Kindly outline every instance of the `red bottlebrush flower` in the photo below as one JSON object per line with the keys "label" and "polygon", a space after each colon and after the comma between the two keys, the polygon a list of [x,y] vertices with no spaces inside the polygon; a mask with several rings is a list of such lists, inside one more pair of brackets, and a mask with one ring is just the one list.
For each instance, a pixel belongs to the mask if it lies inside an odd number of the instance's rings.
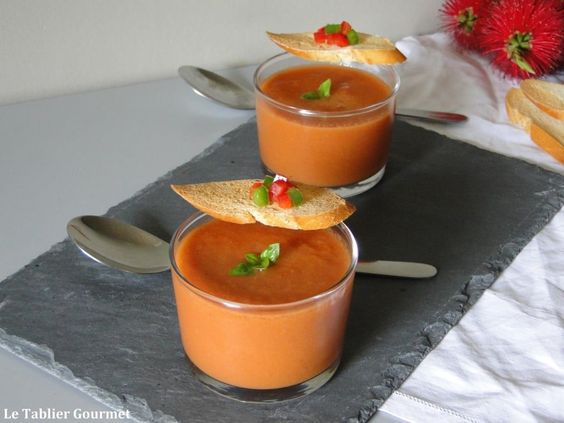
{"label": "red bottlebrush flower", "polygon": [[466,48],[475,49],[479,49],[479,41],[476,35],[479,31],[482,19],[481,14],[483,4],[488,2],[485,0],[446,0],[439,12],[443,22],[444,29],[451,34],[458,44]]}
{"label": "red bottlebrush flower", "polygon": [[482,23],[481,31],[479,35],[480,43],[485,54],[491,55],[493,65],[509,76],[522,79],[536,77],[549,73],[558,68],[562,61],[564,49],[564,11],[561,0],[502,0],[492,4]]}

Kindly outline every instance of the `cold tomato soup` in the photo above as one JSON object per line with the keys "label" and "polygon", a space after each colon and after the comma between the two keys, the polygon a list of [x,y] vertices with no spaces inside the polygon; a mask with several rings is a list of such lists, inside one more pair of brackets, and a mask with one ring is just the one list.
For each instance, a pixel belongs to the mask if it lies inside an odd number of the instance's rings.
{"label": "cold tomato soup", "polygon": [[[258,224],[240,225],[210,219],[190,231],[179,240],[174,250],[176,268],[173,272],[173,284],[180,325],[181,338],[186,354],[195,366],[206,374],[226,384],[253,389],[271,389],[292,386],[304,382],[337,365],[340,359],[349,307],[354,274],[350,244],[336,230],[300,231],[269,227]],[[229,271],[244,259],[246,252],[259,253],[272,243],[280,243],[281,253],[276,263],[265,270],[246,276],[230,276]]]}
{"label": "cold tomato soup", "polygon": [[[389,153],[395,103],[392,88],[375,75],[363,70],[345,66],[317,64],[292,67],[270,75],[260,85],[257,100],[257,121],[260,155],[265,166],[273,172],[283,175],[294,181],[312,185],[333,187],[348,185],[366,180],[379,172],[386,164]],[[325,79],[331,79],[331,93],[329,97],[313,100],[301,98],[304,93],[316,90]]]}

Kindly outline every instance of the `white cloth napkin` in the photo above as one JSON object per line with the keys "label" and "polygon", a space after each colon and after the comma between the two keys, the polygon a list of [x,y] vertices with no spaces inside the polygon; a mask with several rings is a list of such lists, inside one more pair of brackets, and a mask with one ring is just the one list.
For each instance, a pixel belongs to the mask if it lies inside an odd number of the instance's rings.
{"label": "white cloth napkin", "polygon": [[[423,361],[403,385],[384,404],[381,409],[401,419],[412,422],[513,422],[564,421],[564,208],[526,247],[436,348]],[[396,44],[409,60],[398,68],[402,79],[398,103],[402,107],[429,109],[463,113],[469,116],[469,121],[461,125],[415,124],[491,151],[521,159],[564,175],[564,167],[532,142],[526,133],[508,122],[504,104],[505,92],[518,83],[505,78],[492,69],[486,60],[476,54],[458,50],[445,33],[405,38]]]}

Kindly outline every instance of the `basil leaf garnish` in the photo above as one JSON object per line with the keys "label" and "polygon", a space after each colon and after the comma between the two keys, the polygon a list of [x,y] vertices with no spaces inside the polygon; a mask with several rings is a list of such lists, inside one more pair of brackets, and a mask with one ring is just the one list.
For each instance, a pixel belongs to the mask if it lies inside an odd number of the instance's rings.
{"label": "basil leaf garnish", "polygon": [[302,94],[301,98],[307,100],[317,100],[330,97],[331,91],[331,79],[327,79],[321,83],[316,91],[312,91]]}
{"label": "basil leaf garnish", "polygon": [[229,274],[233,276],[244,276],[248,275],[252,273],[254,269],[248,263],[244,262],[243,262],[241,263],[240,263],[229,271]]}
{"label": "basil leaf garnish", "polygon": [[254,253],[245,253],[245,261],[240,263],[229,271],[229,275],[234,276],[246,276],[252,274],[256,271],[262,271],[268,268],[278,260],[280,253],[280,244],[278,243],[271,244],[263,251],[258,255]]}
{"label": "basil leaf garnish", "polygon": [[260,259],[256,254],[252,253],[246,253],[245,256],[246,262],[251,265],[255,265],[260,264]]}
{"label": "basil leaf garnish", "polygon": [[325,98],[330,96],[331,84],[331,79],[328,79],[323,82],[320,85],[318,89],[318,92],[320,96]]}
{"label": "basil leaf garnish", "polygon": [[280,244],[278,243],[272,243],[274,244],[270,244],[261,254],[260,257],[263,258],[267,258],[271,263],[275,263],[277,260],[279,256],[280,252]]}
{"label": "basil leaf garnish", "polygon": [[307,100],[316,100],[321,98],[318,92],[319,91],[309,91],[311,92],[307,92],[302,95],[301,98]]}

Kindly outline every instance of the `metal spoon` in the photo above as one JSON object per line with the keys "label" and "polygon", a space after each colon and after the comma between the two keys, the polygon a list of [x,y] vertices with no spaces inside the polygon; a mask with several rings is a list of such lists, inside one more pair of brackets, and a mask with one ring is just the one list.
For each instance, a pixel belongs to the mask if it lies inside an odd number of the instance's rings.
{"label": "metal spoon", "polygon": [[[220,103],[228,107],[238,109],[251,110],[255,108],[255,96],[253,92],[242,86],[211,71],[192,66],[183,66],[178,69],[179,75],[190,85],[197,94]],[[441,112],[412,109],[404,109],[398,108],[396,111],[396,116],[404,118],[411,118],[430,122],[449,123],[454,123],[466,121],[467,117],[463,115],[449,112]]]}
{"label": "metal spoon", "polygon": [[[112,218],[100,216],[80,216],[70,220],[67,226],[67,232],[70,238],[83,253],[98,262],[113,268],[136,273],[157,273],[166,271],[170,269],[169,244],[161,239],[137,227]],[[434,266],[418,263],[386,261],[359,262],[356,271],[361,273],[399,277],[416,278],[429,278],[437,275],[437,270]]]}

